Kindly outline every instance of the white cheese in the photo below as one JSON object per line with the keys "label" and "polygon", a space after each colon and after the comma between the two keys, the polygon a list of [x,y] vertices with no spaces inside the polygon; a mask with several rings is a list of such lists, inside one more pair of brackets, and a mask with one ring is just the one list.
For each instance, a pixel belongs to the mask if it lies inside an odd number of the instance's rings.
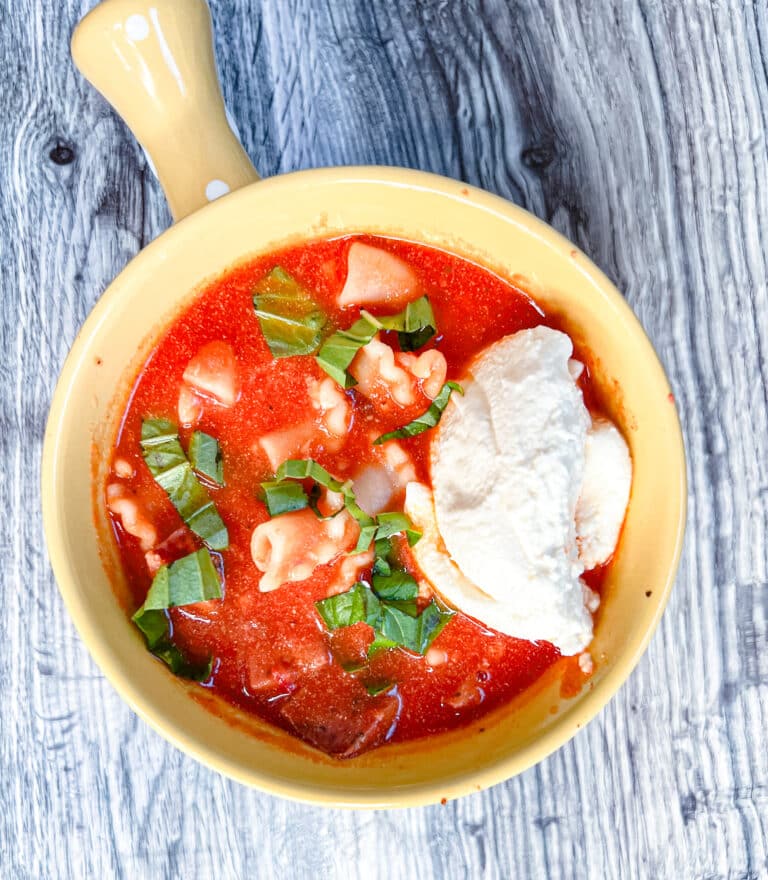
{"label": "white cheese", "polygon": [[590,569],[607,561],[613,553],[617,543],[629,498],[632,475],[632,463],[626,443],[618,429],[609,421],[601,419],[594,422],[586,436],[584,476],[575,515],[580,559],[586,570]]}
{"label": "white cheese", "polygon": [[592,639],[592,622],[580,577],[585,567],[578,558],[575,513],[584,474],[586,438],[591,419],[569,368],[573,345],[566,334],[539,326],[504,338],[487,349],[472,364],[469,377],[463,381],[465,397],[454,396],[442,419],[432,446],[432,474],[438,550],[441,540],[459,577],[432,577],[424,562],[432,569],[435,555],[416,545],[415,552],[424,572],[446,599],[493,628],[519,638],[552,642],[565,654],[579,653]]}

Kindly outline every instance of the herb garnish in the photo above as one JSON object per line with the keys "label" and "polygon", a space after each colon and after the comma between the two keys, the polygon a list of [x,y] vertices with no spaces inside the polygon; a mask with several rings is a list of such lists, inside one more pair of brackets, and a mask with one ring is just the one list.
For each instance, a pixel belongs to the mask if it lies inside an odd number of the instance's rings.
{"label": "herb garnish", "polygon": [[172,672],[178,676],[202,682],[211,676],[212,658],[205,664],[193,664],[188,662],[171,638],[170,622],[166,612],[168,608],[221,598],[221,586],[219,578],[208,549],[201,549],[159,569],[154,578],[143,604],[131,618],[144,635],[148,650],[168,665]]}
{"label": "herb garnish", "polygon": [[400,647],[421,655],[425,654],[434,640],[455,613],[441,606],[433,598],[419,615],[415,600],[419,588],[413,581],[415,592],[408,590],[411,600],[405,609],[393,601],[378,594],[361,582],[356,583],[349,591],[329,597],[316,603],[316,608],[330,631],[364,622],[374,629],[375,637],[368,650],[369,659],[383,649]]}
{"label": "herb garnish", "polygon": [[143,457],[157,483],[164,489],[185,524],[211,548],[217,550],[227,549],[229,542],[228,532],[208,492],[195,475],[180,443],[177,426],[165,419],[145,419],[142,424],[141,444]]}
{"label": "herb garnish", "polygon": [[361,530],[354,553],[366,552],[373,540],[386,539],[397,533],[404,533],[412,546],[422,535],[412,527],[410,519],[402,512],[382,513],[375,517],[369,515],[359,507],[350,481],[343,482],[335,478],[324,468],[312,459],[290,459],[282,463],[276,472],[275,480],[261,484],[268,510],[272,517],[311,506],[317,515],[316,498],[312,492],[309,496],[300,483],[285,482],[292,480],[312,480],[315,484],[342,495],[344,506],[359,524]]}
{"label": "herb garnish", "polygon": [[405,351],[412,351],[424,345],[436,333],[436,323],[432,309],[427,296],[422,296],[417,300],[408,304],[404,310],[394,315],[381,317],[375,317],[365,310],[361,311],[361,317],[350,328],[333,333],[325,342],[316,357],[319,366],[339,384],[344,388],[349,388],[357,384],[353,376],[349,375],[348,369],[359,350],[370,342],[379,330],[397,330],[401,349]]}
{"label": "herb garnish", "polygon": [[313,354],[320,345],[327,320],[326,315],[305,289],[279,265],[260,280],[256,286],[253,301],[262,332],[274,358]]}
{"label": "herb garnish", "polygon": [[406,438],[416,436],[434,427],[438,424],[451,396],[453,390],[463,395],[463,389],[457,382],[449,381],[444,384],[441,390],[428,409],[421,415],[414,420],[399,429],[381,435],[374,441],[374,445],[380,445],[390,440]]}
{"label": "herb garnish", "polygon": [[201,431],[196,431],[192,434],[189,444],[189,458],[192,468],[198,473],[210,479],[219,486],[225,486],[223,471],[223,456],[218,441],[213,437]]}

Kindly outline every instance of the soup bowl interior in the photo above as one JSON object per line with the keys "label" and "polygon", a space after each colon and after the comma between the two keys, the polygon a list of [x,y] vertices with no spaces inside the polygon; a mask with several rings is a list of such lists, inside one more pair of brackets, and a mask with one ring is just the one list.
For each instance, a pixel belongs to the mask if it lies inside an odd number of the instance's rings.
{"label": "soup bowl interior", "polygon": [[[685,511],[685,464],[679,423],[665,375],[641,327],[614,287],[572,244],[526,212],[497,197],[435,175],[383,168],[348,168],[301,172],[253,184],[216,202],[173,227],[136,257],[107,290],[79,333],[60,378],[48,421],[43,460],[43,506],[50,558],[67,607],[97,663],[135,711],[178,747],[234,779],[283,796],[341,806],[404,806],[437,801],[484,788],[520,772],[560,746],[597,713],[626,678],[644,650],[667,600],[680,553]],[[616,558],[607,581],[591,650],[596,673],[580,690],[564,686],[561,662],[517,700],[461,730],[413,742],[389,745],[347,761],[332,760],[276,729],[229,706],[200,687],[176,679],[146,651],[141,636],[129,620],[130,605],[109,533],[101,491],[124,399],[134,374],[169,321],[202,287],[236,263],[301,240],[365,232],[413,240],[454,252],[497,272],[532,295],[545,310],[559,313],[571,335],[593,355],[592,367],[610,415],[621,425],[632,452],[634,471],[631,501]]]}

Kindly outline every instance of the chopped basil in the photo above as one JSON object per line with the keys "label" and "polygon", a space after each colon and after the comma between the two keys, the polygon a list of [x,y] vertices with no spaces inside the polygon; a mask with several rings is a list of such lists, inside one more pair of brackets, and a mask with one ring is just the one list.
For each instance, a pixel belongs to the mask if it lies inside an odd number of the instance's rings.
{"label": "chopped basil", "polygon": [[379,328],[372,324],[367,318],[362,317],[352,325],[349,329],[335,332],[325,342],[316,357],[318,365],[340,385],[344,388],[349,388],[357,384],[356,380],[349,374],[348,369],[358,351],[372,340]]}
{"label": "chopped basil", "polygon": [[347,592],[335,595],[315,603],[317,608],[327,627],[331,631],[361,622],[365,622],[372,626],[376,626],[381,614],[380,604],[375,594],[359,581]]}
{"label": "chopped basil", "polygon": [[398,533],[404,533],[410,546],[414,546],[421,537],[421,533],[412,528],[412,523],[406,514],[397,512],[380,513],[377,518],[379,526],[376,533],[376,541],[386,539]]}
{"label": "chopped basil", "polygon": [[326,315],[305,289],[281,267],[276,267],[256,284],[253,302],[262,332],[272,355],[276,358],[313,354],[320,345],[327,320]]}
{"label": "chopped basil", "polygon": [[141,446],[144,459],[156,481],[166,492],[183,521],[193,531],[210,547],[217,550],[227,549],[229,542],[228,532],[207,491],[195,475],[179,441],[178,428],[166,419],[145,419],[142,425]]}
{"label": "chopped basil", "polygon": [[208,600],[221,598],[221,583],[208,550],[202,549],[178,560],[168,566],[162,566],[155,576],[144,603],[131,618],[144,635],[148,650],[167,664],[173,673],[181,677],[202,681],[210,677],[212,666],[212,658],[205,664],[190,664],[171,639],[170,624],[166,609]]}
{"label": "chopped basil", "polygon": [[363,682],[364,687],[370,696],[376,696],[387,691],[392,689],[395,685],[393,682],[373,681],[368,682]]}
{"label": "chopped basil", "polygon": [[161,610],[144,610],[143,605],[131,619],[144,635],[148,650],[167,665],[176,676],[196,681],[206,681],[211,676],[213,657],[204,664],[196,664],[188,662],[177,646],[171,641],[169,620],[166,612]]}
{"label": "chopped basil", "polygon": [[408,424],[394,431],[383,434],[374,441],[374,445],[380,445],[390,440],[412,437],[420,434],[434,427],[438,424],[453,391],[463,394],[463,389],[458,383],[450,381],[444,384],[441,390],[430,406],[427,411]]}
{"label": "chopped basil", "polygon": [[319,366],[340,385],[346,389],[356,385],[356,380],[349,374],[348,369],[359,350],[370,342],[379,330],[397,330],[401,349],[405,351],[412,351],[424,345],[436,333],[436,323],[428,297],[424,296],[408,304],[404,310],[392,316],[375,317],[366,311],[362,311],[361,316],[350,328],[333,333],[325,342],[316,357]]}
{"label": "chopped basil", "polygon": [[393,571],[388,574],[378,574],[374,571],[372,582],[373,590],[381,600],[402,602],[415,599],[418,595],[418,584],[411,574],[404,571]]}
{"label": "chopped basil", "polygon": [[277,481],[288,479],[311,479],[316,483],[334,492],[343,492],[344,484],[335,478],[324,468],[312,459],[290,459],[283,462],[279,467],[275,475]]}
{"label": "chopped basil", "polygon": [[191,466],[196,472],[208,478],[220,486],[224,486],[223,457],[218,441],[213,437],[201,431],[195,431],[191,437],[188,450]]}
{"label": "chopped basil", "polygon": [[383,513],[373,518],[358,506],[350,481],[343,482],[335,478],[324,468],[312,459],[290,459],[282,463],[277,470],[274,481],[261,484],[269,511],[273,516],[310,506],[319,515],[315,486],[309,496],[301,486],[281,491],[280,487],[290,485],[286,480],[312,480],[315,484],[342,495],[346,509],[360,525],[360,534],[353,554],[365,552],[374,540],[384,540],[403,531],[411,545],[415,544],[422,535],[412,528],[411,520],[402,512]]}
{"label": "chopped basil", "polygon": [[162,566],[156,574],[148,592],[143,606],[144,610],[157,610],[191,604],[198,602],[222,598],[220,580],[209,551],[204,548],[179,559],[167,566]]}
{"label": "chopped basil", "polygon": [[433,599],[421,614],[417,614],[414,593],[405,610],[397,606],[402,604],[379,595],[359,581],[348,591],[317,602],[316,607],[329,630],[333,630],[363,622],[374,628],[375,638],[368,651],[369,658],[382,649],[400,647],[423,655],[455,612],[440,607]]}
{"label": "chopped basil", "polygon": [[431,305],[427,297],[423,296],[418,299],[409,303],[403,311],[395,315],[380,317],[375,317],[363,310],[362,315],[379,329],[398,331],[398,340],[402,351],[414,351],[426,344],[436,333],[436,323]]}
{"label": "chopped basil", "polygon": [[306,508],[309,503],[308,497],[300,483],[275,481],[262,483],[261,485],[264,495],[264,499],[269,513],[272,517]]}

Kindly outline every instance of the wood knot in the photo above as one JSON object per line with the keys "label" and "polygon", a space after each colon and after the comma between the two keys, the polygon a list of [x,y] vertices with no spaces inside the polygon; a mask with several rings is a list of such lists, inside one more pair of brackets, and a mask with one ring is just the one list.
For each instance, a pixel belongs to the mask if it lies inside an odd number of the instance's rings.
{"label": "wood knot", "polygon": [[543,143],[530,146],[524,149],[521,154],[521,160],[525,166],[535,171],[541,171],[547,168],[554,161],[556,154],[554,143]]}
{"label": "wood knot", "polygon": [[58,141],[49,152],[49,158],[55,165],[64,166],[71,164],[75,160],[76,156],[73,146],[63,141]]}

